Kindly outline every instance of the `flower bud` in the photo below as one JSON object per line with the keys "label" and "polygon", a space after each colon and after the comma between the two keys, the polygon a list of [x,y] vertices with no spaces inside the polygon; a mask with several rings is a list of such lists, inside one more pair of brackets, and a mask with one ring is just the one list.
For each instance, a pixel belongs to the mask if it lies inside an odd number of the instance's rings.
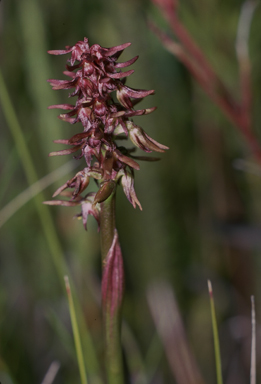
{"label": "flower bud", "polygon": [[114,181],[110,180],[105,182],[104,182],[96,194],[94,200],[94,205],[98,203],[102,203],[104,201],[114,192],[116,185],[116,184]]}

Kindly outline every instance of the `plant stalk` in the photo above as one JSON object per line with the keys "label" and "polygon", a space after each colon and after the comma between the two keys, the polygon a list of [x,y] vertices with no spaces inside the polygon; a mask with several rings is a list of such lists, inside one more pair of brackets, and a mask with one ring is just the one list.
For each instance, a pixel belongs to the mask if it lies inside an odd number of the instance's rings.
{"label": "plant stalk", "polygon": [[102,261],[102,268],[104,268],[104,263],[109,250],[112,244],[114,236],[114,231],[116,227],[115,212],[115,193],[113,193],[110,197],[103,202],[101,203],[100,226],[101,251]]}
{"label": "plant stalk", "polygon": [[[121,335],[121,307],[113,310],[111,308],[112,303],[108,298],[103,306],[103,324],[105,340],[105,357],[107,376],[108,384],[124,384],[124,378],[122,358]],[[100,226],[101,246],[103,278],[105,278],[106,258],[113,242],[115,231],[115,192],[110,197],[101,204]]]}

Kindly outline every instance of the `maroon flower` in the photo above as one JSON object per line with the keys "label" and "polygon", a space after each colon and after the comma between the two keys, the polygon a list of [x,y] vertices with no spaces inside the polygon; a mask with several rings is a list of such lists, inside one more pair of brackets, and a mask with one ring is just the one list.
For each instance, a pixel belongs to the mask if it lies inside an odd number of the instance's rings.
{"label": "maroon flower", "polygon": [[129,121],[126,125],[129,132],[129,136],[131,140],[135,145],[141,149],[146,152],[150,152],[154,151],[159,152],[163,152],[169,148],[159,143],[147,135],[144,130],[140,127]]}
{"label": "maroon flower", "polygon": [[89,193],[84,197],[79,197],[75,200],[58,200],[44,201],[43,203],[47,205],[64,206],[68,206],[72,207],[81,205],[81,213],[75,216],[78,217],[82,217],[84,227],[87,231],[87,220],[90,214],[91,215],[96,219],[96,220],[98,224],[98,228],[99,230],[100,218],[100,209],[99,205],[95,205],[94,202],[95,193],[91,192],[93,193]]}
{"label": "maroon flower", "polygon": [[135,209],[136,207],[136,203],[139,207],[141,211],[142,209],[141,205],[136,195],[134,187],[134,179],[133,174],[129,173],[130,172],[125,172],[121,179],[121,183],[125,194],[127,198],[133,206]]}
{"label": "maroon flower", "polygon": [[84,170],[77,173],[73,178],[69,180],[63,185],[59,188],[56,191],[53,195],[53,197],[55,197],[60,194],[61,194],[61,192],[68,188],[74,188],[74,190],[72,193],[73,198],[74,198],[81,194],[87,187],[89,183],[90,179],[87,168],[84,169]]}

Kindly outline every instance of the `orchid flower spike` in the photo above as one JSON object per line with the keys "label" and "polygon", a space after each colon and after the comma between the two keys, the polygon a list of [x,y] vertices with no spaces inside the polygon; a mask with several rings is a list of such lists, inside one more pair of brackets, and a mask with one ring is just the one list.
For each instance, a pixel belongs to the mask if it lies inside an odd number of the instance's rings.
{"label": "orchid flower spike", "polygon": [[[134,124],[130,119],[130,117],[144,115],[153,112],[156,108],[151,108],[138,110],[134,109],[135,104],[145,97],[154,94],[154,90],[133,89],[125,85],[125,79],[132,74],[134,70],[121,71],[131,65],[137,60],[138,56],[125,62],[116,62],[125,48],[130,47],[130,42],[110,48],[104,48],[97,44],[90,46],[88,39],[84,38],[73,46],[66,46],[64,50],[50,50],[48,54],[57,55],[72,54],[64,74],[68,76],[69,80],[48,80],[54,90],[67,89],[72,90],[68,97],[77,96],[75,105],[69,104],[51,105],[50,109],[58,108],[65,111],[57,117],[71,124],[81,123],[83,131],[76,134],[68,140],[55,140],[56,143],[69,146],[69,148],[50,153],[50,156],[74,154],[75,159],[85,158],[85,168],[64,184],[55,192],[53,197],[66,194],[65,189],[70,188],[74,190],[69,193],[69,200],[58,200],[46,201],[45,204],[71,206],[79,205],[83,208],[81,215],[85,229],[87,226],[87,217],[92,214],[99,224],[99,205],[115,192],[117,184],[121,183],[124,193],[134,208],[138,205],[142,209],[134,188],[134,169],[139,171],[139,165],[132,156],[133,149],[129,150],[117,144],[117,139],[129,138],[135,146],[146,152],[163,152],[169,148],[159,143],[147,135],[142,128]],[[90,192],[85,195],[81,195],[89,185],[90,178],[94,178],[99,188],[97,192]],[[144,160],[144,156],[139,158]]]}

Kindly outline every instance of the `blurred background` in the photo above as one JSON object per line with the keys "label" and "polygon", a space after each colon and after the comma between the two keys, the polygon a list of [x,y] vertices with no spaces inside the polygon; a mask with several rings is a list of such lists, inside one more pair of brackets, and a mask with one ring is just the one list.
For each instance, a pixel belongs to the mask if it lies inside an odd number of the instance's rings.
{"label": "blurred background", "polygon": [[[155,94],[142,102],[141,108],[159,107],[153,114],[134,118],[151,137],[170,148],[157,163],[141,163],[141,170],[135,173],[135,189],[144,211],[134,210],[120,189],[117,194],[117,224],[126,270],[126,292],[123,311],[126,366],[133,368],[133,383],[175,383],[149,309],[147,294],[149,287],[159,281],[168,282],[175,293],[190,345],[206,383],[215,381],[215,367],[207,279],[212,280],[219,328],[224,381],[228,384],[249,382],[251,321],[250,295],[255,294],[257,320],[261,318],[260,276],[261,272],[261,171],[239,132],[208,99],[177,59],[164,49],[158,39],[149,29],[147,23],[149,18],[172,36],[167,24],[156,7],[147,0],[92,0],[86,1],[52,0],[0,0],[0,51],[1,87],[0,122],[1,129],[0,156],[0,379],[2,384],[21,383],[41,383],[51,363],[55,361],[61,366],[54,382],[68,384],[80,382],[74,348],[68,306],[62,276],[68,268],[95,349],[96,359],[89,369],[98,370],[103,368],[103,355],[99,298],[100,274],[100,249],[96,223],[91,217],[86,233],[80,221],[73,218],[79,209],[42,206],[41,201],[51,199],[52,193],[73,175],[72,167],[83,167],[83,160],[70,162],[70,156],[48,158],[48,153],[59,148],[52,140],[70,137],[81,129],[78,124],[73,126],[57,119],[59,111],[47,109],[48,105],[68,102],[68,91],[52,91],[46,80],[50,78],[63,79],[67,56],[49,56],[46,50],[61,49],[87,37],[90,43],[109,47],[129,42],[133,44],[123,53],[120,62],[139,54],[139,59],[132,67],[136,72],[126,81],[130,87],[155,90]],[[234,46],[242,1],[237,0],[183,0],[180,5],[180,17],[236,99],[239,92],[238,68]],[[253,107],[253,128],[260,139],[261,110],[261,8],[257,7],[252,23],[250,37],[250,54],[252,65]],[[17,196],[46,175],[51,175],[45,183],[51,185],[17,209]],[[260,332],[257,324],[257,344],[259,349]],[[86,361],[92,358],[86,346]],[[66,164],[59,172],[51,173]],[[257,367],[261,360],[258,352]]]}

